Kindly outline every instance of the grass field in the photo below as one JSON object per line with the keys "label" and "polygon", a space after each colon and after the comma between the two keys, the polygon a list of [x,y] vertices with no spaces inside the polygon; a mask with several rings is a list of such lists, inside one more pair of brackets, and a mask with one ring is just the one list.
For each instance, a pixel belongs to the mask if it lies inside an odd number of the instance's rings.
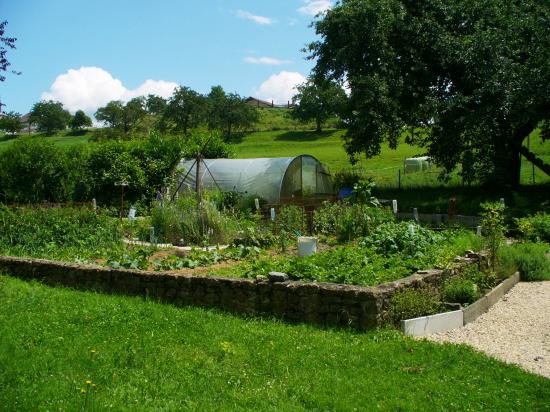
{"label": "grass field", "polygon": [[0,409],[13,410],[299,410],[545,410],[550,403],[550,381],[487,357],[464,346],[440,345],[409,339],[394,331],[384,330],[361,334],[343,330],[322,329],[303,325],[291,325],[272,320],[248,319],[196,308],[178,308],[136,298],[103,295],[48,287],[35,282],[29,283],[3,275],[0,279]]}

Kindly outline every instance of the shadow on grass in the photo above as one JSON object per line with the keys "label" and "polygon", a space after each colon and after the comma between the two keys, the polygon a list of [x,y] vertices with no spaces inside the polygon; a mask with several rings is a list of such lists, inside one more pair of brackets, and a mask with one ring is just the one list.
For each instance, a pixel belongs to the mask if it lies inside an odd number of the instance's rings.
{"label": "shadow on grass", "polygon": [[376,187],[373,194],[382,199],[397,199],[400,210],[408,212],[415,208],[421,213],[448,213],[450,198],[456,198],[456,214],[478,215],[481,210],[479,204],[488,201],[499,201],[500,198],[504,198],[509,216],[519,217],[532,214],[538,211],[550,212],[550,201],[548,195],[550,191],[550,183],[535,185],[524,185],[515,190],[504,189],[488,186],[450,186],[406,188],[402,189],[387,187]]}
{"label": "shadow on grass", "polygon": [[71,130],[66,133],[66,136],[83,136],[87,134],[88,132],[88,130],[86,129],[82,129],[80,130]]}
{"label": "shadow on grass", "polygon": [[279,141],[313,141],[324,138],[330,137],[337,129],[332,129],[330,130],[324,130],[320,132],[312,131],[288,131],[281,134],[277,136],[274,140]]}

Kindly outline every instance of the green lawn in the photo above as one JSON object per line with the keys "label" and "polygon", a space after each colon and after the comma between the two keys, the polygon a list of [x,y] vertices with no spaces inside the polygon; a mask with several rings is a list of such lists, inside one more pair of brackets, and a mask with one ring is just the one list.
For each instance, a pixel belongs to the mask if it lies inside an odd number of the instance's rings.
{"label": "green lawn", "polygon": [[195,308],[178,308],[136,298],[112,296],[55,288],[3,276],[0,280],[0,409],[9,410],[289,410],[521,410],[530,411],[547,409],[550,402],[550,381],[487,357],[464,346],[440,345],[404,338],[400,333],[384,330],[362,334],[344,330],[322,329],[310,326],[285,324],[279,321],[242,318],[214,311]]}

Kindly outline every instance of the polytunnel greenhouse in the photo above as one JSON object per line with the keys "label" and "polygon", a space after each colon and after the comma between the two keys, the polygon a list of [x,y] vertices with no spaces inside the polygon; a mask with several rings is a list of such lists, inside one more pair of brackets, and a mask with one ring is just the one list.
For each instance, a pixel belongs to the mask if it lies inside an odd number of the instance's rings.
{"label": "polytunnel greenhouse", "polygon": [[[308,198],[327,198],[333,196],[333,185],[331,177],[326,168],[319,160],[309,155],[302,155],[294,157],[272,158],[232,159],[202,159],[199,164],[198,178],[200,182],[201,188],[216,189],[226,192],[236,192],[244,195],[257,197],[271,204],[291,203],[293,201]],[[195,190],[197,183],[197,161],[184,159],[178,164],[178,191],[189,190]]]}

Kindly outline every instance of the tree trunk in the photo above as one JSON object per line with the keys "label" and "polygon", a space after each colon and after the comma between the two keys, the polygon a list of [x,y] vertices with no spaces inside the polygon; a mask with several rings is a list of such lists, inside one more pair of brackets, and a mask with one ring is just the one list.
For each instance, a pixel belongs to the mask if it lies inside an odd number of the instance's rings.
{"label": "tree trunk", "polygon": [[539,158],[534,154],[527,149],[526,147],[522,146],[520,149],[520,153],[529,161],[538,168],[545,173],[550,176],[550,164],[546,164],[543,160]]}
{"label": "tree trunk", "polygon": [[321,119],[317,118],[316,119],[316,132],[319,133],[320,133],[322,129],[321,128]]}

